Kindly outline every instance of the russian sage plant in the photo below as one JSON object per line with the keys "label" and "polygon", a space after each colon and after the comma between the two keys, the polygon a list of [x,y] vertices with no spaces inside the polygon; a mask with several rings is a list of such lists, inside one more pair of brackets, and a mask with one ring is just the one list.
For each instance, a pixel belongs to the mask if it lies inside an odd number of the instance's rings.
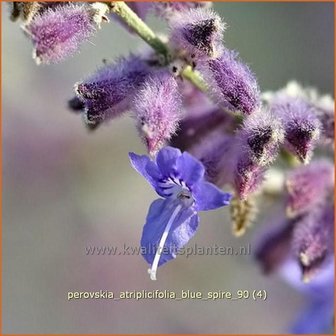
{"label": "russian sage plant", "polygon": [[[16,2],[11,4],[11,20],[21,20],[23,31],[33,44],[33,57],[37,64],[58,63],[75,54],[83,43],[92,39],[97,30],[110,24],[121,24],[132,34],[136,34],[150,46],[105,64],[92,74],[74,84],[73,98],[69,102],[70,109],[81,114],[85,125],[92,131],[125,114],[130,114],[134,119],[136,129],[148,155],[129,154],[130,162],[134,169],[143,176],[159,196],[150,206],[141,237],[142,254],[148,266],[151,280],[155,280],[160,266],[173,259],[195,234],[199,223],[198,213],[229,205],[234,236],[241,236],[256,221],[259,201],[271,195],[279,205],[278,212],[270,211],[263,230],[256,234],[255,259],[265,273],[278,272],[288,283],[307,294],[310,304],[294,323],[291,331],[298,333],[320,333],[330,331],[333,315],[334,231],[334,170],[332,156],[334,137],[334,99],[310,87],[305,88],[293,81],[276,92],[261,92],[256,76],[235,51],[228,49],[223,39],[227,26],[223,19],[212,9],[210,3],[196,2],[172,2],[136,3],[112,2],[78,3]],[[159,38],[144,21],[151,12],[167,23],[167,37]]]}

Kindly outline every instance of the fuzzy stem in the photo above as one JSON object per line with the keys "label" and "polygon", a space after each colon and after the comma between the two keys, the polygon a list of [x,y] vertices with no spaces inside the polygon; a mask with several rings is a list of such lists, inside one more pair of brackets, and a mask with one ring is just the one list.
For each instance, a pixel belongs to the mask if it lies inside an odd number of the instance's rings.
{"label": "fuzzy stem", "polygon": [[[166,63],[170,62],[170,53],[168,48],[166,44],[148,27],[146,23],[141,20],[138,16],[125,2],[122,1],[110,2],[110,8],[112,12],[116,14],[131,28],[147,43],[158,53],[164,56]],[[193,84],[202,91],[206,93],[206,85],[201,77],[197,72],[193,71],[191,67],[187,66],[182,72],[182,76]]]}

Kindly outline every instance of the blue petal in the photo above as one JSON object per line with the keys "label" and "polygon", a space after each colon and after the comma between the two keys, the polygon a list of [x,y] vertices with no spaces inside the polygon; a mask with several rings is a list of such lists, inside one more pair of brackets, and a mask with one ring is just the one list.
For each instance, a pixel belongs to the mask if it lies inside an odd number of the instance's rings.
{"label": "blue petal", "polygon": [[162,177],[155,163],[149,159],[149,157],[145,155],[138,155],[134,153],[129,153],[129,157],[132,165],[135,170],[139,173],[147,180],[160,196],[163,196],[162,192],[158,186],[157,184],[160,179],[162,179]]}
{"label": "blue petal", "polygon": [[[142,255],[149,264],[152,264],[160,241],[164,231],[175,210],[179,203],[166,199],[158,199],[151,204],[142,235],[141,244]],[[183,207],[177,214],[169,232],[161,254],[158,266],[160,266],[166,262],[176,257],[177,251],[185,245],[192,237],[195,233],[197,228],[199,219],[197,213],[191,208],[187,208]]]}
{"label": "blue petal", "polygon": [[201,182],[194,186],[193,191],[193,196],[195,200],[196,204],[196,208],[198,211],[202,211],[215,209],[223,206],[228,205],[233,195],[224,192],[218,188],[214,185],[208,182]]}
{"label": "blue petal", "polygon": [[148,173],[146,168],[147,164],[151,161],[148,156],[144,155],[138,155],[134,153],[130,152],[132,153],[129,153],[129,157],[132,165],[135,170],[144,177],[145,177],[152,185],[154,180],[152,176]]}
{"label": "blue petal", "polygon": [[159,169],[164,177],[169,177],[175,171],[176,167],[176,162],[179,156],[181,156],[181,152],[179,149],[167,146],[162,149],[161,149],[157,155],[157,157],[156,161]]}
{"label": "blue petal", "polygon": [[177,171],[179,175],[182,179],[187,185],[188,187],[192,187],[194,184],[199,182],[204,176],[205,169],[202,163],[187,152],[184,152],[177,160],[176,165]]}
{"label": "blue petal", "polygon": [[322,301],[312,301],[307,308],[303,311],[294,324],[291,328],[290,332],[294,334],[328,334],[332,332],[333,326],[333,317],[334,311],[333,307],[332,296],[330,300]]}

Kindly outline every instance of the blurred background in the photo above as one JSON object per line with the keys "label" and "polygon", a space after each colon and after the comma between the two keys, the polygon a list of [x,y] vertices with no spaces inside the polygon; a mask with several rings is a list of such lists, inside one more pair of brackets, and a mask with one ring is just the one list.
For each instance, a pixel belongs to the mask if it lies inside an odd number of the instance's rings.
{"label": "blurred background", "polygon": [[[143,45],[139,38],[132,36],[117,23],[104,24],[102,30],[81,48],[81,53],[59,65],[37,67],[31,58],[32,46],[20,29],[19,24],[10,22],[7,3],[2,7],[3,158],[3,333],[12,333],[280,333],[284,332],[304,304],[305,298],[276,277],[264,277],[250,256],[181,256],[159,269],[157,282],[149,280],[146,263],[141,256],[85,256],[85,246],[138,246],[149,204],[158,196],[131,167],[127,155],[129,151],[144,153],[145,149],[138,139],[133,121],[127,117],[114,121],[92,133],[86,130],[80,117],[67,110],[67,100],[72,97],[73,84],[95,70],[103,58],[110,59],[136,49]],[[285,85],[288,80],[295,79],[305,84],[316,86],[321,92],[332,93],[334,80],[333,3],[216,3],[214,7],[229,25],[224,39],[228,47],[237,50],[257,75],[262,90],[275,90]],[[67,301],[67,291],[92,291],[101,289],[118,292],[128,290],[189,290],[207,292],[213,290],[265,289],[269,292],[267,301],[183,301],[153,300],[141,301],[79,300]],[[189,245],[196,243],[200,246],[240,246],[252,241],[253,250],[254,228],[240,239],[232,237],[227,208],[202,214],[199,231]],[[157,31],[164,31],[165,26],[152,17],[149,24]]]}

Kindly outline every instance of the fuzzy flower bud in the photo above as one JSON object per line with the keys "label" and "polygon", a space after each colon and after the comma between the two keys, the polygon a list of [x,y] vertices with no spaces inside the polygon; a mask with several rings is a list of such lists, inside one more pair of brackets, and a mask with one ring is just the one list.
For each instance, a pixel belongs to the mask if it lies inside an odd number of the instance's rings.
{"label": "fuzzy flower bud", "polygon": [[245,149],[246,155],[250,157],[252,161],[262,166],[265,166],[274,160],[280,146],[284,139],[284,131],[281,122],[274,114],[269,111],[260,110],[246,118],[243,123],[242,129],[240,130],[239,135],[242,146]]}
{"label": "fuzzy flower bud", "polygon": [[191,147],[190,151],[197,159],[201,161],[205,168],[205,179],[221,188],[225,184],[231,184],[233,179],[232,170],[234,163],[232,149],[235,145],[235,137],[231,135],[225,134],[221,129],[217,129],[207,134],[201,141],[200,141]]}
{"label": "fuzzy flower bud", "polygon": [[280,121],[269,111],[259,111],[245,119],[242,128],[238,134],[237,146],[236,150],[238,154],[234,172],[234,181],[237,194],[241,200],[245,200],[249,194],[257,190],[263,181],[266,166],[272,162],[276,157],[279,147],[283,140],[284,136],[284,132]]}
{"label": "fuzzy flower bud", "polygon": [[302,221],[297,224],[293,233],[293,240],[292,244],[294,253],[298,260],[302,270],[304,282],[308,282],[320,269],[327,260],[333,256],[334,238],[334,208],[328,205],[320,208],[306,216]]}
{"label": "fuzzy flower bud", "polygon": [[177,84],[179,84],[179,90],[182,96],[183,107],[187,110],[187,117],[197,116],[203,114],[210,112],[214,110],[214,106],[207,95],[194,85],[187,81],[181,81]]}
{"label": "fuzzy flower bud", "polygon": [[289,220],[283,216],[283,213],[272,211],[271,216],[267,217],[260,233],[256,236],[254,256],[265,274],[269,274],[279,267],[290,255],[291,242],[293,231],[296,221],[296,219]]}
{"label": "fuzzy flower bud", "polygon": [[206,180],[220,187],[227,183],[232,184],[233,177],[232,173],[235,162],[236,154],[235,146],[236,142],[236,137],[232,134],[236,126],[236,120],[230,115],[225,113],[216,106],[203,106],[204,110],[202,114],[201,112],[188,111],[188,115],[180,122],[179,127],[176,133],[169,142],[171,146],[176,147],[184,151],[189,151],[195,157],[202,162],[205,168],[205,176]]}
{"label": "fuzzy flower bud", "polygon": [[255,77],[247,66],[238,59],[238,54],[235,52],[230,50],[224,49],[221,55],[214,59],[208,60],[200,65],[199,69],[205,80],[208,84],[208,89],[216,102],[220,105],[232,112],[241,112],[245,114],[250,114],[259,108],[260,100],[260,94],[258,85]]}
{"label": "fuzzy flower bud", "polygon": [[123,58],[116,62],[105,65],[85,80],[75,84],[75,90],[78,98],[85,104],[85,122],[88,124],[96,124],[108,119],[111,119],[119,116],[129,108],[136,89],[138,89],[150,72],[149,67],[137,56],[131,55],[127,58]]}
{"label": "fuzzy flower bud", "polygon": [[[220,131],[220,133],[229,132],[227,133],[233,132],[233,128],[235,127],[235,119],[230,115],[225,113],[216,107],[203,106],[203,113],[200,111],[195,112],[193,107],[188,110],[188,115],[180,122],[178,130],[174,136],[172,137],[170,142],[171,146],[176,147],[183,151],[193,151],[193,147],[204,140],[208,143],[210,148],[211,146],[212,140],[207,141],[207,139],[212,132],[216,130]],[[185,99],[184,95],[183,99]]]}
{"label": "fuzzy flower bud", "polygon": [[315,88],[309,87],[303,87],[295,81],[290,81],[284,88],[275,92],[265,92],[262,96],[263,100],[270,105],[285,104],[292,108],[290,105],[294,105],[293,101],[297,100],[297,105],[301,104],[307,106],[303,109],[309,110],[310,119],[312,119],[314,114],[320,122],[320,144],[325,145],[333,145],[334,141],[334,99],[329,95],[321,95]]}
{"label": "fuzzy flower bud", "polygon": [[290,81],[284,88],[276,92],[267,92],[263,93],[262,98],[266,103],[271,104],[275,101],[283,99],[299,99],[305,102],[314,109],[314,111],[322,126],[321,129],[321,143],[324,145],[333,145],[334,141],[334,109],[335,103],[333,98],[329,95],[321,95],[315,88],[311,87],[302,87],[298,82],[294,81]]}
{"label": "fuzzy flower bud", "polygon": [[298,157],[301,161],[305,163],[309,162],[320,135],[321,129],[321,124],[315,113],[315,109],[304,101],[300,99],[287,98],[285,99],[281,99],[274,101],[271,105],[271,110],[281,118],[285,129],[285,145],[288,150]]}
{"label": "fuzzy flower bud", "polygon": [[175,132],[179,121],[181,117],[181,98],[178,90],[178,86],[174,77],[169,72],[163,71],[159,71],[148,78],[136,95],[133,101],[133,106],[132,110],[137,121],[137,128],[141,137],[146,145],[149,153],[152,154],[156,153]]}
{"label": "fuzzy flower bud", "polygon": [[234,174],[234,183],[237,195],[241,200],[245,200],[248,196],[248,195],[257,190],[262,183],[264,179],[265,167],[261,166],[257,164],[250,158],[243,154],[238,158]]}
{"label": "fuzzy flower bud", "polygon": [[334,172],[333,165],[329,161],[321,161],[312,162],[312,163],[306,166],[302,166],[292,171],[287,177],[285,183],[288,195],[287,198],[287,214],[290,218],[310,211],[315,206],[324,202],[329,193],[333,188],[334,178],[333,180]]}
{"label": "fuzzy flower bud", "polygon": [[48,9],[37,15],[34,18],[28,25],[24,26],[24,30],[31,39],[34,45],[33,57],[37,64],[43,63],[46,64],[59,62],[76,52],[82,42],[87,41],[93,34],[100,26],[101,22],[107,20],[106,14],[108,11],[108,6],[102,3],[95,3],[91,4],[69,4]]}
{"label": "fuzzy flower bud", "polygon": [[85,110],[85,105],[81,99],[80,99],[76,96],[75,96],[68,101],[68,105],[69,109],[75,113],[79,113]]}
{"label": "fuzzy flower bud", "polygon": [[334,116],[334,108],[335,104],[331,96],[326,95],[321,97],[318,101],[316,108],[316,114],[321,123],[322,127],[322,131],[321,138],[323,145],[334,145],[334,131],[335,127]]}
{"label": "fuzzy flower bud", "polygon": [[202,8],[211,6],[211,2],[201,1],[196,1],[198,2],[191,1],[181,2],[175,1],[163,2],[159,1],[161,2],[155,2],[153,3],[154,9],[158,15],[159,15],[169,20],[169,19],[175,15],[180,12],[187,11],[190,9],[198,8]]}
{"label": "fuzzy flower bud", "polygon": [[200,59],[208,59],[216,56],[220,46],[225,26],[218,15],[213,12],[212,10],[203,8],[198,8],[186,11],[182,11],[172,16],[169,22],[170,30],[170,42],[173,48],[178,51],[181,55],[186,57],[189,61],[196,62]]}

